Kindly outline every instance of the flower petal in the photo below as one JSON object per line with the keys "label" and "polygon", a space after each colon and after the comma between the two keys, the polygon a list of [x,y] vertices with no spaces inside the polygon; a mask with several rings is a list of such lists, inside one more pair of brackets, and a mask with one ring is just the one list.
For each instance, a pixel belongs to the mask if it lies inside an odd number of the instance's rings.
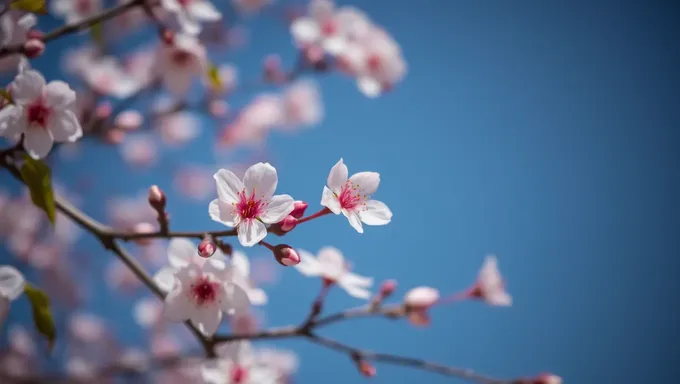
{"label": "flower petal", "polygon": [[331,36],[323,39],[323,49],[330,54],[334,56],[340,55],[346,50],[348,46],[347,41],[343,36]]}
{"label": "flower petal", "polygon": [[498,291],[484,298],[488,304],[495,306],[512,306],[513,301],[511,295],[504,291]]}
{"label": "flower petal", "polygon": [[357,84],[360,91],[366,96],[370,98],[375,98],[381,95],[382,90],[382,86],[380,82],[375,78],[366,76],[362,76],[357,80]]}
{"label": "flower petal", "polygon": [[275,168],[268,163],[264,163],[260,162],[248,168],[245,173],[243,183],[246,189],[246,194],[249,196],[254,193],[257,198],[268,200],[272,197],[276,189],[278,182],[278,176]]}
{"label": "flower petal", "polygon": [[357,232],[362,233],[363,233],[363,229],[360,218],[357,212],[355,211],[348,211],[345,209],[342,210],[343,215],[347,218],[350,224]]}
{"label": "flower petal", "polygon": [[263,289],[257,288],[247,289],[246,292],[249,300],[252,305],[258,306],[267,304],[268,298],[266,293]]}
{"label": "flower petal", "polygon": [[222,311],[218,306],[210,305],[205,305],[195,309],[191,316],[191,321],[205,336],[211,336],[215,334],[219,327],[222,319]]}
{"label": "flower petal", "polygon": [[230,363],[224,360],[211,359],[204,362],[201,366],[200,373],[204,384],[221,384],[228,383],[230,379],[228,375],[228,370]]}
{"label": "flower petal", "polygon": [[265,213],[259,218],[263,221],[268,224],[272,224],[277,223],[281,221],[294,210],[294,201],[292,197],[288,195],[276,195],[271,198],[267,204]]}
{"label": "flower petal", "polygon": [[213,177],[216,181],[218,195],[219,199],[229,204],[239,201],[239,193],[243,191],[244,186],[240,179],[232,172],[226,169],[222,169],[215,173]]}
{"label": "flower petal", "polygon": [[194,309],[187,295],[183,290],[183,286],[179,285],[169,292],[164,301],[163,313],[164,317],[171,321],[176,322],[184,321],[190,318]]}
{"label": "flower petal", "polygon": [[380,177],[379,173],[375,172],[360,172],[351,176],[349,180],[351,181],[353,186],[357,188],[359,193],[362,195],[370,195],[374,194],[377,190],[380,182]]}
{"label": "flower petal", "polygon": [[222,310],[229,315],[240,313],[247,311],[250,305],[250,301],[247,292],[243,288],[236,284],[227,283],[223,285],[224,292],[222,300],[220,304]]}
{"label": "flower petal", "polygon": [[345,184],[348,179],[348,169],[341,158],[332,168],[327,179],[327,185],[336,195],[340,193],[341,187]]}
{"label": "flower petal", "polygon": [[321,272],[322,266],[314,255],[307,251],[301,249],[297,249],[298,253],[300,257],[300,263],[294,266],[298,271],[304,275],[309,276],[319,276]]}
{"label": "flower petal", "polygon": [[319,251],[317,259],[321,266],[323,276],[334,280],[339,280],[347,271],[347,269],[345,261],[341,251],[334,247],[322,247]]}
{"label": "flower petal", "polygon": [[193,79],[190,73],[184,71],[172,70],[168,70],[164,75],[163,79],[165,84],[169,91],[175,95],[182,95],[188,92],[192,84]]}
{"label": "flower petal", "polygon": [[24,148],[31,157],[35,159],[40,159],[45,157],[50,151],[53,145],[53,139],[50,132],[38,126],[30,126],[24,133]]}
{"label": "flower petal", "polygon": [[233,250],[231,257],[231,263],[238,273],[247,278],[250,274],[250,265],[249,260],[245,254],[241,251]]}
{"label": "flower petal", "polygon": [[330,209],[336,215],[342,213],[342,208],[338,198],[328,187],[324,186],[324,189],[322,194],[321,205],[322,205]]}
{"label": "flower petal", "polygon": [[189,3],[186,7],[187,11],[195,18],[199,20],[208,21],[216,21],[222,18],[221,14],[213,4],[209,1],[194,1]]}
{"label": "flower petal", "polygon": [[45,86],[45,80],[41,73],[34,70],[26,70],[17,75],[11,86],[11,90],[12,96],[16,103],[21,104],[25,104],[34,100],[37,98],[42,96],[43,89]]}
{"label": "flower petal", "polygon": [[182,238],[175,238],[170,241],[168,248],[168,260],[170,265],[175,268],[181,268],[187,266],[198,252],[197,247],[192,241]]}
{"label": "flower petal", "polygon": [[11,266],[0,266],[0,296],[6,297],[10,300],[14,300],[23,293],[25,284],[25,278],[17,269]]}
{"label": "flower petal", "polygon": [[239,223],[237,227],[238,237],[240,244],[245,247],[251,247],[255,245],[265,238],[267,233],[267,230],[264,224],[258,220],[254,219],[248,219]]}
{"label": "flower petal", "polygon": [[65,82],[56,80],[57,81],[52,81],[45,86],[45,99],[47,106],[48,106],[54,109],[60,109],[65,108],[74,104],[76,100],[76,95],[75,91],[71,89],[69,85]]}
{"label": "flower petal", "polygon": [[369,299],[372,295],[370,291],[364,288],[357,286],[345,283],[344,283],[342,279],[337,284],[342,287],[346,291],[347,291],[350,296],[361,299]]}
{"label": "flower petal", "polygon": [[175,275],[174,277],[175,272],[174,268],[166,266],[160,269],[153,277],[153,279],[157,286],[164,292],[169,292],[174,289],[175,283]]}
{"label": "flower petal", "polygon": [[296,42],[303,45],[313,43],[319,39],[321,35],[321,31],[317,22],[311,18],[307,17],[300,17],[293,22],[290,28],[291,33]]}
{"label": "flower petal", "polygon": [[209,214],[212,219],[225,225],[231,227],[236,227],[239,218],[233,215],[233,207],[222,201],[218,199],[214,199],[209,205]]}
{"label": "flower petal", "polygon": [[72,111],[60,109],[62,110],[53,110],[53,115],[49,116],[46,127],[52,134],[54,141],[61,142],[73,142],[81,137],[82,137],[82,128],[76,116]]}
{"label": "flower petal", "polygon": [[342,281],[350,285],[367,288],[373,286],[373,279],[369,277],[362,276],[352,273],[347,273],[342,276]]}
{"label": "flower petal", "polygon": [[17,122],[17,116],[21,113],[21,109],[15,106],[10,104],[1,109],[0,110],[0,136],[4,136],[6,137],[13,136],[20,132]]}
{"label": "flower petal", "polygon": [[375,200],[370,200],[365,203],[364,210],[359,211],[359,216],[362,222],[368,225],[385,225],[390,223],[392,216],[392,212],[383,202]]}

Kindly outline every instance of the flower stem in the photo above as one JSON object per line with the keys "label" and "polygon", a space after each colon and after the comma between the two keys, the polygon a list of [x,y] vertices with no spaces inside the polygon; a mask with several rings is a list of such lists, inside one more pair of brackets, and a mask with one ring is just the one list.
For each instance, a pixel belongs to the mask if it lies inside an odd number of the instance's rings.
{"label": "flower stem", "polygon": [[324,208],[317,212],[309,216],[299,219],[297,223],[298,225],[303,223],[331,213],[331,212],[330,208],[324,207]]}

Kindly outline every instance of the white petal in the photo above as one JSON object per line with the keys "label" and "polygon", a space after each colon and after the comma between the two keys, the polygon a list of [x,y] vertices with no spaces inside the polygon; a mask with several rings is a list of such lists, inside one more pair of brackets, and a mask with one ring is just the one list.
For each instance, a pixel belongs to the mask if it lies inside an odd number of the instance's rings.
{"label": "white petal", "polygon": [[201,332],[207,336],[211,336],[215,334],[219,327],[222,319],[222,311],[218,306],[210,305],[205,305],[196,309],[195,309],[191,316],[191,322],[198,327]]}
{"label": "white petal", "polygon": [[307,44],[312,43],[316,41],[320,38],[320,31],[319,26],[316,21],[308,17],[302,17],[297,19],[292,23],[291,28],[291,33],[293,37],[298,43],[303,44]]}
{"label": "white petal", "polygon": [[221,303],[221,308],[226,314],[232,315],[246,311],[247,311],[250,305],[250,301],[247,292],[243,288],[236,284],[230,284],[228,283],[223,285],[224,292],[223,299]]}
{"label": "white petal", "polygon": [[25,282],[24,276],[15,268],[11,266],[0,266],[0,296],[6,297],[10,300],[14,300],[23,293]]}
{"label": "white petal", "polygon": [[300,263],[294,266],[298,271],[304,275],[309,276],[319,276],[321,272],[322,266],[314,255],[307,251],[301,249],[297,249],[298,253],[300,257]]}
{"label": "white petal", "polygon": [[82,137],[82,128],[75,114],[70,110],[52,110],[53,114],[48,119],[47,124],[47,128],[52,134],[54,141],[61,142],[73,142],[81,137]]}
{"label": "white petal", "polygon": [[351,176],[349,180],[351,181],[353,186],[357,188],[359,193],[362,195],[370,195],[374,194],[377,190],[380,182],[380,177],[379,173],[373,172],[360,172]]}
{"label": "white petal", "polygon": [[245,173],[243,182],[248,196],[254,193],[257,198],[268,200],[272,197],[276,189],[278,182],[278,176],[275,168],[268,163],[264,163],[260,162],[248,168]]}
{"label": "white petal", "polygon": [[513,301],[511,295],[504,291],[500,291],[490,295],[485,298],[487,302],[491,305],[498,306],[511,306]]}
{"label": "white petal", "polygon": [[243,191],[244,186],[240,179],[232,172],[225,169],[221,169],[213,176],[216,181],[219,199],[227,203],[239,202],[239,193]]}
{"label": "white petal", "polygon": [[229,261],[225,255],[220,252],[216,252],[210,258],[206,259],[200,259],[204,260],[203,269],[203,273],[210,273],[222,279],[228,271]]}
{"label": "white petal", "polygon": [[5,137],[13,136],[20,132],[17,128],[17,119],[18,115],[22,110],[10,104],[1,109],[0,110],[0,136],[7,136]]}
{"label": "white petal", "polygon": [[189,319],[192,315],[194,308],[187,295],[183,290],[181,286],[177,285],[166,297],[164,303],[163,311],[164,317],[173,322],[180,322]]}
{"label": "white petal", "polygon": [[175,268],[181,268],[190,264],[194,257],[198,253],[197,246],[192,241],[182,238],[175,238],[170,241],[168,248],[168,260],[170,265]]}
{"label": "white petal", "polygon": [[344,258],[341,252],[337,248],[333,247],[324,247],[319,250],[317,258],[323,269],[324,274],[327,274],[334,279],[336,279],[343,275],[347,270]]}
{"label": "white petal", "polygon": [[45,86],[45,100],[47,105],[55,109],[65,108],[75,103],[76,98],[76,94],[74,90],[72,90],[68,84],[62,81],[52,81]]}
{"label": "white petal", "polygon": [[201,366],[200,373],[201,371],[201,378],[204,384],[224,384],[229,382],[230,378],[228,375],[228,368],[229,363],[225,361],[216,359],[212,359],[204,362]]}
{"label": "white petal", "polygon": [[357,84],[361,92],[366,96],[370,98],[376,98],[381,94],[382,90],[382,86],[378,80],[371,77],[365,76],[358,79]]}
{"label": "white petal", "polygon": [[364,210],[359,211],[359,216],[362,222],[368,225],[384,225],[388,224],[391,220],[392,216],[392,212],[383,202],[375,200],[369,200],[365,205]]}
{"label": "white petal", "polygon": [[348,178],[348,169],[341,158],[332,168],[327,179],[327,186],[336,194],[340,194],[341,187],[347,182]]}
{"label": "white petal", "polygon": [[174,13],[175,18],[181,29],[185,34],[192,36],[198,35],[201,31],[201,26],[199,22],[192,17],[187,13],[182,10],[178,12]]}
{"label": "white petal", "polygon": [[330,209],[334,214],[339,214],[343,211],[339,201],[337,197],[328,187],[324,186],[324,189],[322,194],[321,205],[326,207]]}
{"label": "white petal", "polygon": [[231,260],[232,266],[236,269],[238,273],[247,278],[250,274],[250,265],[249,261],[247,257],[244,253],[240,251],[234,250],[231,256]]}
{"label": "white petal", "polygon": [[234,210],[232,205],[225,203],[218,199],[214,199],[209,205],[209,214],[213,220],[221,223],[227,226],[231,227],[235,227],[238,220],[238,218],[233,215]]}
{"label": "white petal", "polygon": [[45,79],[40,73],[34,70],[27,70],[17,75],[11,86],[13,99],[19,104],[25,104],[34,100],[37,98],[42,96],[43,89],[45,86]]}
{"label": "white petal", "polygon": [[267,234],[267,229],[263,223],[255,219],[248,219],[239,223],[237,227],[238,237],[240,244],[245,247],[251,247],[255,245],[265,238]]}
{"label": "white petal", "polygon": [[267,304],[268,299],[267,295],[265,291],[259,288],[251,288],[253,289],[248,289],[246,292],[249,300],[252,305],[254,305],[258,306]]}
{"label": "white petal", "polygon": [[268,203],[266,207],[266,212],[259,218],[264,222],[268,224],[272,224],[277,223],[281,221],[294,210],[294,201],[292,197],[288,195],[276,195],[271,198]]}
{"label": "white petal", "polygon": [[371,296],[371,292],[368,290],[361,287],[343,283],[341,279],[338,283],[341,287],[347,291],[350,295],[356,298],[363,299],[369,299]]}
{"label": "white petal", "polygon": [[343,275],[342,280],[344,283],[355,286],[367,288],[373,286],[373,279],[368,277],[362,276],[352,273],[347,273]]}
{"label": "white petal", "polygon": [[348,211],[344,209],[342,211],[343,215],[347,218],[350,224],[357,232],[362,233],[363,233],[363,229],[360,218],[357,212],[355,211]]}
{"label": "white petal", "polygon": [[24,147],[29,155],[35,159],[40,159],[45,157],[50,151],[53,145],[53,139],[50,132],[41,127],[31,126],[24,133]]}
{"label": "white petal", "polygon": [[189,3],[187,7],[187,11],[195,18],[200,20],[209,21],[216,21],[222,18],[221,14],[210,1],[194,1]]}
{"label": "white petal", "polygon": [[332,55],[336,56],[342,54],[346,50],[348,46],[347,41],[344,37],[340,36],[333,36],[323,39],[323,47],[325,51]]}
{"label": "white petal", "polygon": [[157,286],[164,292],[169,292],[174,289],[175,283],[175,275],[174,277],[175,272],[174,268],[170,267],[163,267],[154,275],[153,279]]}
{"label": "white petal", "polygon": [[37,18],[34,14],[30,13],[24,15],[17,21],[17,25],[22,29],[22,32],[27,32],[36,25],[37,25]]}
{"label": "white petal", "polygon": [[166,10],[172,13],[183,10],[180,4],[177,0],[161,0],[161,6]]}

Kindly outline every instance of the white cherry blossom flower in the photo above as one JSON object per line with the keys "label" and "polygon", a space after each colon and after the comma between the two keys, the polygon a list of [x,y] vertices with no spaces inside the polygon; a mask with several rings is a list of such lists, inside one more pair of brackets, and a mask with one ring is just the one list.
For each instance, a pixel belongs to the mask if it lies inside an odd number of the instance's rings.
{"label": "white cherry blossom flower", "polygon": [[259,364],[250,345],[247,341],[238,341],[234,342],[221,344],[217,348],[218,359],[210,360],[204,363],[201,368],[201,375],[205,384],[277,384],[281,375],[275,370],[266,365]]}
{"label": "white cherry blossom flower", "polygon": [[323,117],[324,111],[320,93],[318,86],[315,82],[307,81],[298,81],[287,88],[283,93],[281,99],[281,105],[284,115],[284,123],[282,126],[290,130],[298,126],[311,126],[319,123]]}
{"label": "white cherry blossom flower", "polygon": [[[37,24],[37,18],[33,13],[28,13],[20,17],[17,17],[9,11],[0,16],[0,46],[6,46],[10,45],[14,46],[23,45],[27,40],[29,31]],[[0,59],[0,71],[3,71],[15,68],[20,60],[26,60],[25,55],[11,55],[4,58]],[[19,72],[22,72],[20,67]]]}
{"label": "white cherry blossom flower", "polygon": [[360,233],[363,233],[362,223],[369,225],[386,225],[391,221],[392,212],[383,202],[371,199],[371,195],[377,191],[381,176],[375,172],[359,172],[348,178],[348,169],[341,158],[331,170],[327,179],[327,185],[323,191],[321,204],[337,215],[341,213],[349,220],[350,225]]}
{"label": "white cherry blossom flower", "polygon": [[[164,309],[164,317],[172,321],[178,322],[189,320],[206,335],[211,336],[217,331],[222,319],[222,312],[233,314],[247,309],[249,304],[247,295],[240,287],[232,282],[223,280],[227,259],[214,256],[206,259],[199,256],[196,245],[185,239],[173,239],[170,243],[168,251],[168,259],[173,271],[174,280],[171,286],[156,275],[156,282],[165,283],[164,288],[172,288],[165,298]],[[167,274],[167,269],[159,274]]]}
{"label": "white cherry blossom flower", "polygon": [[69,24],[76,23],[82,20],[100,12],[103,7],[103,0],[53,0],[49,2],[53,14],[64,18],[66,23]]}
{"label": "white cherry blossom flower", "polygon": [[265,224],[275,224],[282,220],[294,209],[294,199],[288,195],[274,195],[278,182],[277,170],[268,163],[260,162],[247,169],[242,182],[233,172],[223,169],[219,171],[214,175],[217,184],[218,198],[212,201],[209,206],[209,213],[212,219],[227,226],[236,228],[240,244],[245,247],[251,247],[265,238],[267,231]]}
{"label": "white cherry blossom flower", "polygon": [[173,39],[173,44],[163,44],[158,53],[157,69],[166,87],[175,95],[183,95],[190,89],[193,79],[201,76],[207,71],[207,65],[206,48],[195,37],[184,34],[176,34]]}
{"label": "white cherry blossom flower", "polygon": [[184,33],[191,35],[196,35],[200,33],[202,28],[201,23],[218,21],[222,18],[221,14],[209,0],[161,0],[161,5],[163,9],[173,15],[179,26]]}
{"label": "white cherry blossom flower", "polygon": [[267,303],[268,299],[267,295],[262,289],[257,287],[250,277],[250,262],[245,253],[237,250],[233,250],[231,256],[231,268],[228,269],[228,277],[242,288],[244,289],[252,305],[263,305]]}
{"label": "white cherry blossom flower", "polygon": [[86,82],[95,90],[100,93],[118,98],[126,98],[132,95],[140,89],[142,84],[125,72],[124,68],[112,57],[106,57],[93,60],[84,68],[82,74]]}
{"label": "white cherry blossom flower", "polygon": [[304,275],[312,277],[321,277],[328,284],[336,284],[348,292],[351,296],[362,299],[369,299],[371,295],[369,289],[373,284],[373,279],[355,274],[349,271],[349,267],[340,251],[333,247],[324,247],[320,249],[317,257],[305,250],[298,250],[302,261],[294,267]]}
{"label": "white cherry blossom flower", "polygon": [[484,300],[490,305],[495,306],[512,306],[512,298],[510,294],[505,291],[503,279],[498,268],[497,258],[492,254],[486,257],[482,267],[478,275],[477,282],[470,291],[470,296]]}
{"label": "white cherry blossom flower", "polygon": [[17,269],[11,266],[6,265],[4,266],[0,266],[0,326],[2,326],[10,308],[10,302],[15,300],[23,293],[25,284],[25,278]]}
{"label": "white cherry blossom flower", "polygon": [[45,157],[51,149],[54,141],[63,142],[74,142],[82,136],[82,129],[74,112],[76,96],[75,92],[64,81],[53,81],[46,84],[44,77],[37,71],[28,69],[18,74],[11,85],[11,92],[16,105],[8,105],[0,111],[0,127],[5,127],[0,135],[12,138],[24,133],[24,147],[29,155],[36,159]]}

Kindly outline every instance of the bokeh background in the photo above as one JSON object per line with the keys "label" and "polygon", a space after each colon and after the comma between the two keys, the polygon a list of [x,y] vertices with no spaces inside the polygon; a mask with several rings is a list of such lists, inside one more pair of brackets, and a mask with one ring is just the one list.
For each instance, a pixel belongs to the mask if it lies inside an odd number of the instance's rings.
{"label": "bokeh background", "polygon": [[[363,8],[400,43],[409,67],[407,78],[391,93],[374,100],[363,97],[349,79],[336,75],[314,76],[321,86],[326,118],[315,127],[295,134],[273,134],[266,142],[266,157],[279,169],[279,190],[310,203],[310,213],[317,208],[329,168],[342,156],[352,173],[365,170],[380,171],[383,183],[375,197],[387,203],[395,214],[390,226],[369,228],[359,236],[342,217],[326,217],[298,227],[285,242],[314,252],[326,244],[340,248],[358,273],[380,280],[397,278],[401,294],[413,286],[430,285],[446,293],[460,290],[472,283],[485,255],[496,254],[515,302],[511,308],[490,308],[477,302],[436,307],[431,326],[419,330],[403,321],[359,320],[331,326],[322,333],[353,345],[470,368],[499,377],[516,377],[550,371],[562,375],[566,383],[661,383],[680,375],[677,359],[678,305],[680,258],[680,107],[680,7],[673,1],[401,1],[348,2]],[[121,161],[117,147],[89,141],[76,157],[55,159],[54,175],[72,194],[80,196],[82,209],[105,222],[107,200],[114,196],[134,196],[156,183],[166,191],[174,230],[220,229],[207,215],[207,202],[192,201],[177,193],[172,175],[178,164],[195,164],[216,169],[248,155],[215,151],[212,121],[200,117],[202,133],[196,140],[179,148],[164,149],[154,167],[135,170]],[[130,308],[145,289],[132,295],[113,292],[100,275],[74,273],[73,278],[86,285],[78,309],[104,316],[113,335],[131,345],[145,346],[145,331],[134,322]],[[249,45],[223,57],[238,66],[242,79],[258,77],[263,56],[278,52],[289,67],[297,57],[286,26],[268,12],[242,23],[249,28]],[[306,315],[319,283],[282,266],[277,284],[264,285],[271,302],[261,310],[268,326],[296,323]],[[345,356],[296,339],[265,343],[292,349],[301,357],[296,383],[346,383],[365,381]],[[380,365],[373,383],[448,383],[456,380],[406,368]],[[63,49],[87,39],[86,35],[58,39],[33,65],[51,79],[61,78],[57,63]],[[61,256],[85,258],[100,271],[114,259],[88,234],[83,234],[75,250]],[[8,325],[28,322],[28,305],[24,298],[15,303],[1,335],[5,346]],[[332,291],[326,307],[331,312],[361,303],[340,291]],[[2,249],[0,263],[17,265],[40,285],[39,274]],[[2,189],[18,194],[18,184],[5,173],[0,176]],[[255,259],[269,257],[265,249],[254,248],[246,252]],[[253,93],[234,95],[234,105],[247,103]],[[43,16],[39,24],[45,31],[59,23]],[[59,343],[53,362],[67,349]]]}

